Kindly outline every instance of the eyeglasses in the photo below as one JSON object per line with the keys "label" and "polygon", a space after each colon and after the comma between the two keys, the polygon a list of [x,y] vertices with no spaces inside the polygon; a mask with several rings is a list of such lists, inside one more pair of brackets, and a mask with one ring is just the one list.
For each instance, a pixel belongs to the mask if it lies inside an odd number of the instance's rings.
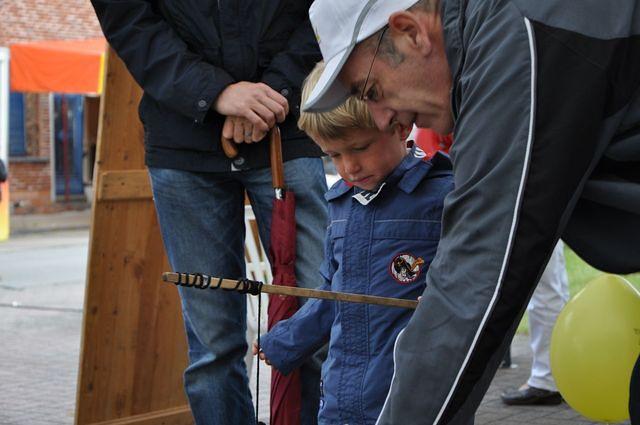
{"label": "eyeglasses", "polygon": [[385,33],[388,28],[388,25],[386,25],[380,34],[374,53],[373,58],[366,77],[362,90],[361,94],[359,98],[360,100],[365,101],[367,100],[367,96],[365,95],[367,86],[372,70],[378,52],[383,38]]}

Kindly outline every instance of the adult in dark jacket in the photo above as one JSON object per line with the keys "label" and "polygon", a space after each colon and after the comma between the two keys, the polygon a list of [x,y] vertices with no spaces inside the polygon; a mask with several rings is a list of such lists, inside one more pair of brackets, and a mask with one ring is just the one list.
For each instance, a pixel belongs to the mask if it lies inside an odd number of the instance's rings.
{"label": "adult in dark jacket", "polygon": [[[168,256],[173,270],[205,273],[214,276],[238,277],[245,274],[243,211],[245,189],[257,218],[261,239],[268,249],[273,190],[268,166],[268,144],[261,140],[277,121],[282,131],[286,184],[297,193],[297,277],[299,286],[313,287],[320,282],[319,268],[326,219],[326,204],[323,198],[326,186],[319,150],[296,126],[301,82],[321,56],[307,17],[309,2],[296,0],[157,0],[91,0],[106,37],[144,91],[139,110],[145,131],[146,164],[151,176],[155,204]],[[256,424],[243,359],[246,349],[245,295],[216,291],[197,291],[184,287],[180,292],[189,349],[189,365],[185,372],[185,389],[197,424]],[[319,391],[319,364],[310,364],[302,369],[304,402],[301,423],[316,423]],[[238,143],[239,155],[233,161],[226,158],[219,142],[223,132]]]}
{"label": "adult in dark jacket", "polygon": [[427,288],[418,309],[395,343],[395,375],[378,424],[461,424],[473,416],[504,354],[542,271],[560,237],[590,264],[609,272],[628,273],[640,270],[640,6],[637,0],[620,0],[613,5],[595,0],[581,1],[579,7],[567,0],[530,1],[522,0],[316,0],[309,12],[326,64],[325,73],[304,106],[309,111],[330,109],[351,93],[365,97],[378,126],[384,129],[396,122],[432,128],[442,134],[454,131],[452,150],[455,187],[445,201],[442,239],[427,275]]}

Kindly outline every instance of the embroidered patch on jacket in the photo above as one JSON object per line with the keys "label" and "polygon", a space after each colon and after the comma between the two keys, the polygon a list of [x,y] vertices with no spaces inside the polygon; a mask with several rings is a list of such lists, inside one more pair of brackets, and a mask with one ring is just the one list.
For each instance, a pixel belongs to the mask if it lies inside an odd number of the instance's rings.
{"label": "embroidered patch on jacket", "polygon": [[396,281],[402,284],[406,284],[415,282],[419,276],[425,263],[421,257],[414,257],[413,255],[406,253],[395,255],[389,266],[389,272]]}

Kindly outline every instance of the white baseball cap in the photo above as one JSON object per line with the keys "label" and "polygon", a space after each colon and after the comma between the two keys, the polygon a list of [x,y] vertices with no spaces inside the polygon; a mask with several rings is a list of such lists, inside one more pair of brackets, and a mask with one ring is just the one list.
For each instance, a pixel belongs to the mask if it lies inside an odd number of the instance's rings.
{"label": "white baseball cap", "polygon": [[309,10],[310,20],[316,36],[325,63],[325,67],[317,83],[303,106],[303,110],[309,112],[323,112],[333,109],[342,103],[350,95],[350,91],[336,78],[356,44],[371,36],[386,25],[391,14],[408,9],[419,0],[315,0]]}

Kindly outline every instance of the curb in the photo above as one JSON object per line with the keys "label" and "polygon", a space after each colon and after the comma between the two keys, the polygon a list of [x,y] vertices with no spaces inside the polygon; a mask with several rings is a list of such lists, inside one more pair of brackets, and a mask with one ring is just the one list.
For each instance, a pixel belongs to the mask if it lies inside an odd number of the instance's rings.
{"label": "curb", "polygon": [[91,216],[91,209],[87,210],[49,214],[12,216],[10,220],[10,235],[12,236],[28,234],[75,230],[87,230],[90,228]]}

